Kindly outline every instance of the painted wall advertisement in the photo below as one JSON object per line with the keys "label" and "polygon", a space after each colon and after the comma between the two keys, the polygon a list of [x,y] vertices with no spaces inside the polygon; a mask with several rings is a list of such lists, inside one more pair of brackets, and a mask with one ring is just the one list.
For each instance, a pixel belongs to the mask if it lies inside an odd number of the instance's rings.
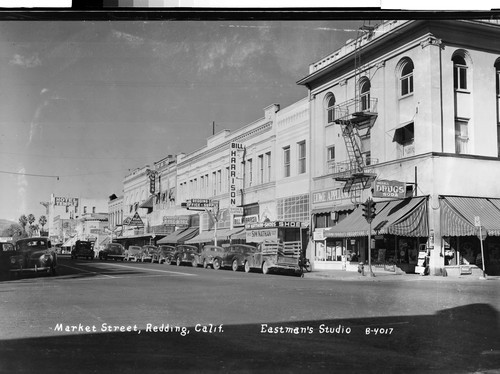
{"label": "painted wall advertisement", "polygon": [[262,242],[266,240],[277,240],[278,238],[278,230],[277,228],[271,229],[270,227],[270,229],[248,230],[246,230],[246,241],[249,242],[258,243]]}

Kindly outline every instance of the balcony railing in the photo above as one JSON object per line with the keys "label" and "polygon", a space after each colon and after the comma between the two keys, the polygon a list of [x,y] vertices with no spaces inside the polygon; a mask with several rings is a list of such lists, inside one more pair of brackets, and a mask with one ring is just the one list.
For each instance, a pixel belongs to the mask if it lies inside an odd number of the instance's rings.
{"label": "balcony railing", "polygon": [[338,105],[334,107],[335,114],[335,120],[348,120],[351,116],[360,114],[365,113],[377,113],[378,98],[372,98],[369,96],[362,96],[362,97],[349,100]]}
{"label": "balcony railing", "polygon": [[[333,175],[335,177],[348,177],[354,173],[359,171],[356,161],[352,160],[353,161],[332,162],[328,162],[328,173]],[[364,172],[369,173],[375,168],[371,166],[379,163],[379,159],[369,157],[365,157],[365,165],[363,169]]]}

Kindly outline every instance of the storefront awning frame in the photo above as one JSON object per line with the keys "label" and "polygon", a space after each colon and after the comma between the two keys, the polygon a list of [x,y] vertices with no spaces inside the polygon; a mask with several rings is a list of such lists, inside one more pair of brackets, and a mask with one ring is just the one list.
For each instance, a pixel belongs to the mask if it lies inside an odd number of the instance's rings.
{"label": "storefront awning frame", "polygon": [[492,198],[439,195],[439,204],[441,211],[440,219],[441,231],[441,235],[446,237],[473,236],[477,235],[477,229],[475,225],[475,217],[479,217],[481,225],[487,230],[488,235],[493,236],[500,236],[500,199]]}
{"label": "storefront awning frame", "polygon": [[[401,236],[416,237],[427,237],[429,232],[427,204],[428,206],[428,196],[375,202],[376,212],[376,216],[371,223],[372,235],[380,235],[389,234]],[[363,216],[363,211],[361,206],[360,206],[336,226],[325,228],[324,233],[324,237],[338,238],[361,237],[368,236],[369,224]]]}
{"label": "storefront awning frame", "polygon": [[[214,230],[209,230],[211,231],[206,231],[202,232],[197,236],[187,241],[186,240],[186,244],[190,244],[207,243],[213,241],[215,232]],[[237,228],[229,229],[217,229],[216,236],[217,240],[229,240],[234,235],[236,235],[245,230],[242,226]]]}
{"label": "storefront awning frame", "polygon": [[197,235],[199,228],[197,227],[188,227],[190,228],[179,229],[161,239],[157,241],[157,244],[178,244],[183,243]]}

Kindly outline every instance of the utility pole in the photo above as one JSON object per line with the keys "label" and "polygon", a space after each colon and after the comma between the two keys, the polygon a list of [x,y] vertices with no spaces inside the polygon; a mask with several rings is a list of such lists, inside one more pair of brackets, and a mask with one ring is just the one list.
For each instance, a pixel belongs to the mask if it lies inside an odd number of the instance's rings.
{"label": "utility pole", "polygon": [[371,277],[375,277],[375,275],[372,270],[371,263],[371,240],[372,222],[376,215],[375,210],[375,202],[370,198],[369,198],[362,204],[363,206],[363,215],[367,221],[369,225],[368,236],[368,262],[370,275]]}

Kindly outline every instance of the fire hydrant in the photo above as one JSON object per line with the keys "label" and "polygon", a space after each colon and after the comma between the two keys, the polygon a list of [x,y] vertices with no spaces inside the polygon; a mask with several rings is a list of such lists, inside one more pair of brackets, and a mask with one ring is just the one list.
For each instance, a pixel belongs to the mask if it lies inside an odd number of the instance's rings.
{"label": "fire hydrant", "polygon": [[358,267],[358,273],[362,274],[363,276],[365,275],[364,268],[364,264],[363,262],[359,262]]}

